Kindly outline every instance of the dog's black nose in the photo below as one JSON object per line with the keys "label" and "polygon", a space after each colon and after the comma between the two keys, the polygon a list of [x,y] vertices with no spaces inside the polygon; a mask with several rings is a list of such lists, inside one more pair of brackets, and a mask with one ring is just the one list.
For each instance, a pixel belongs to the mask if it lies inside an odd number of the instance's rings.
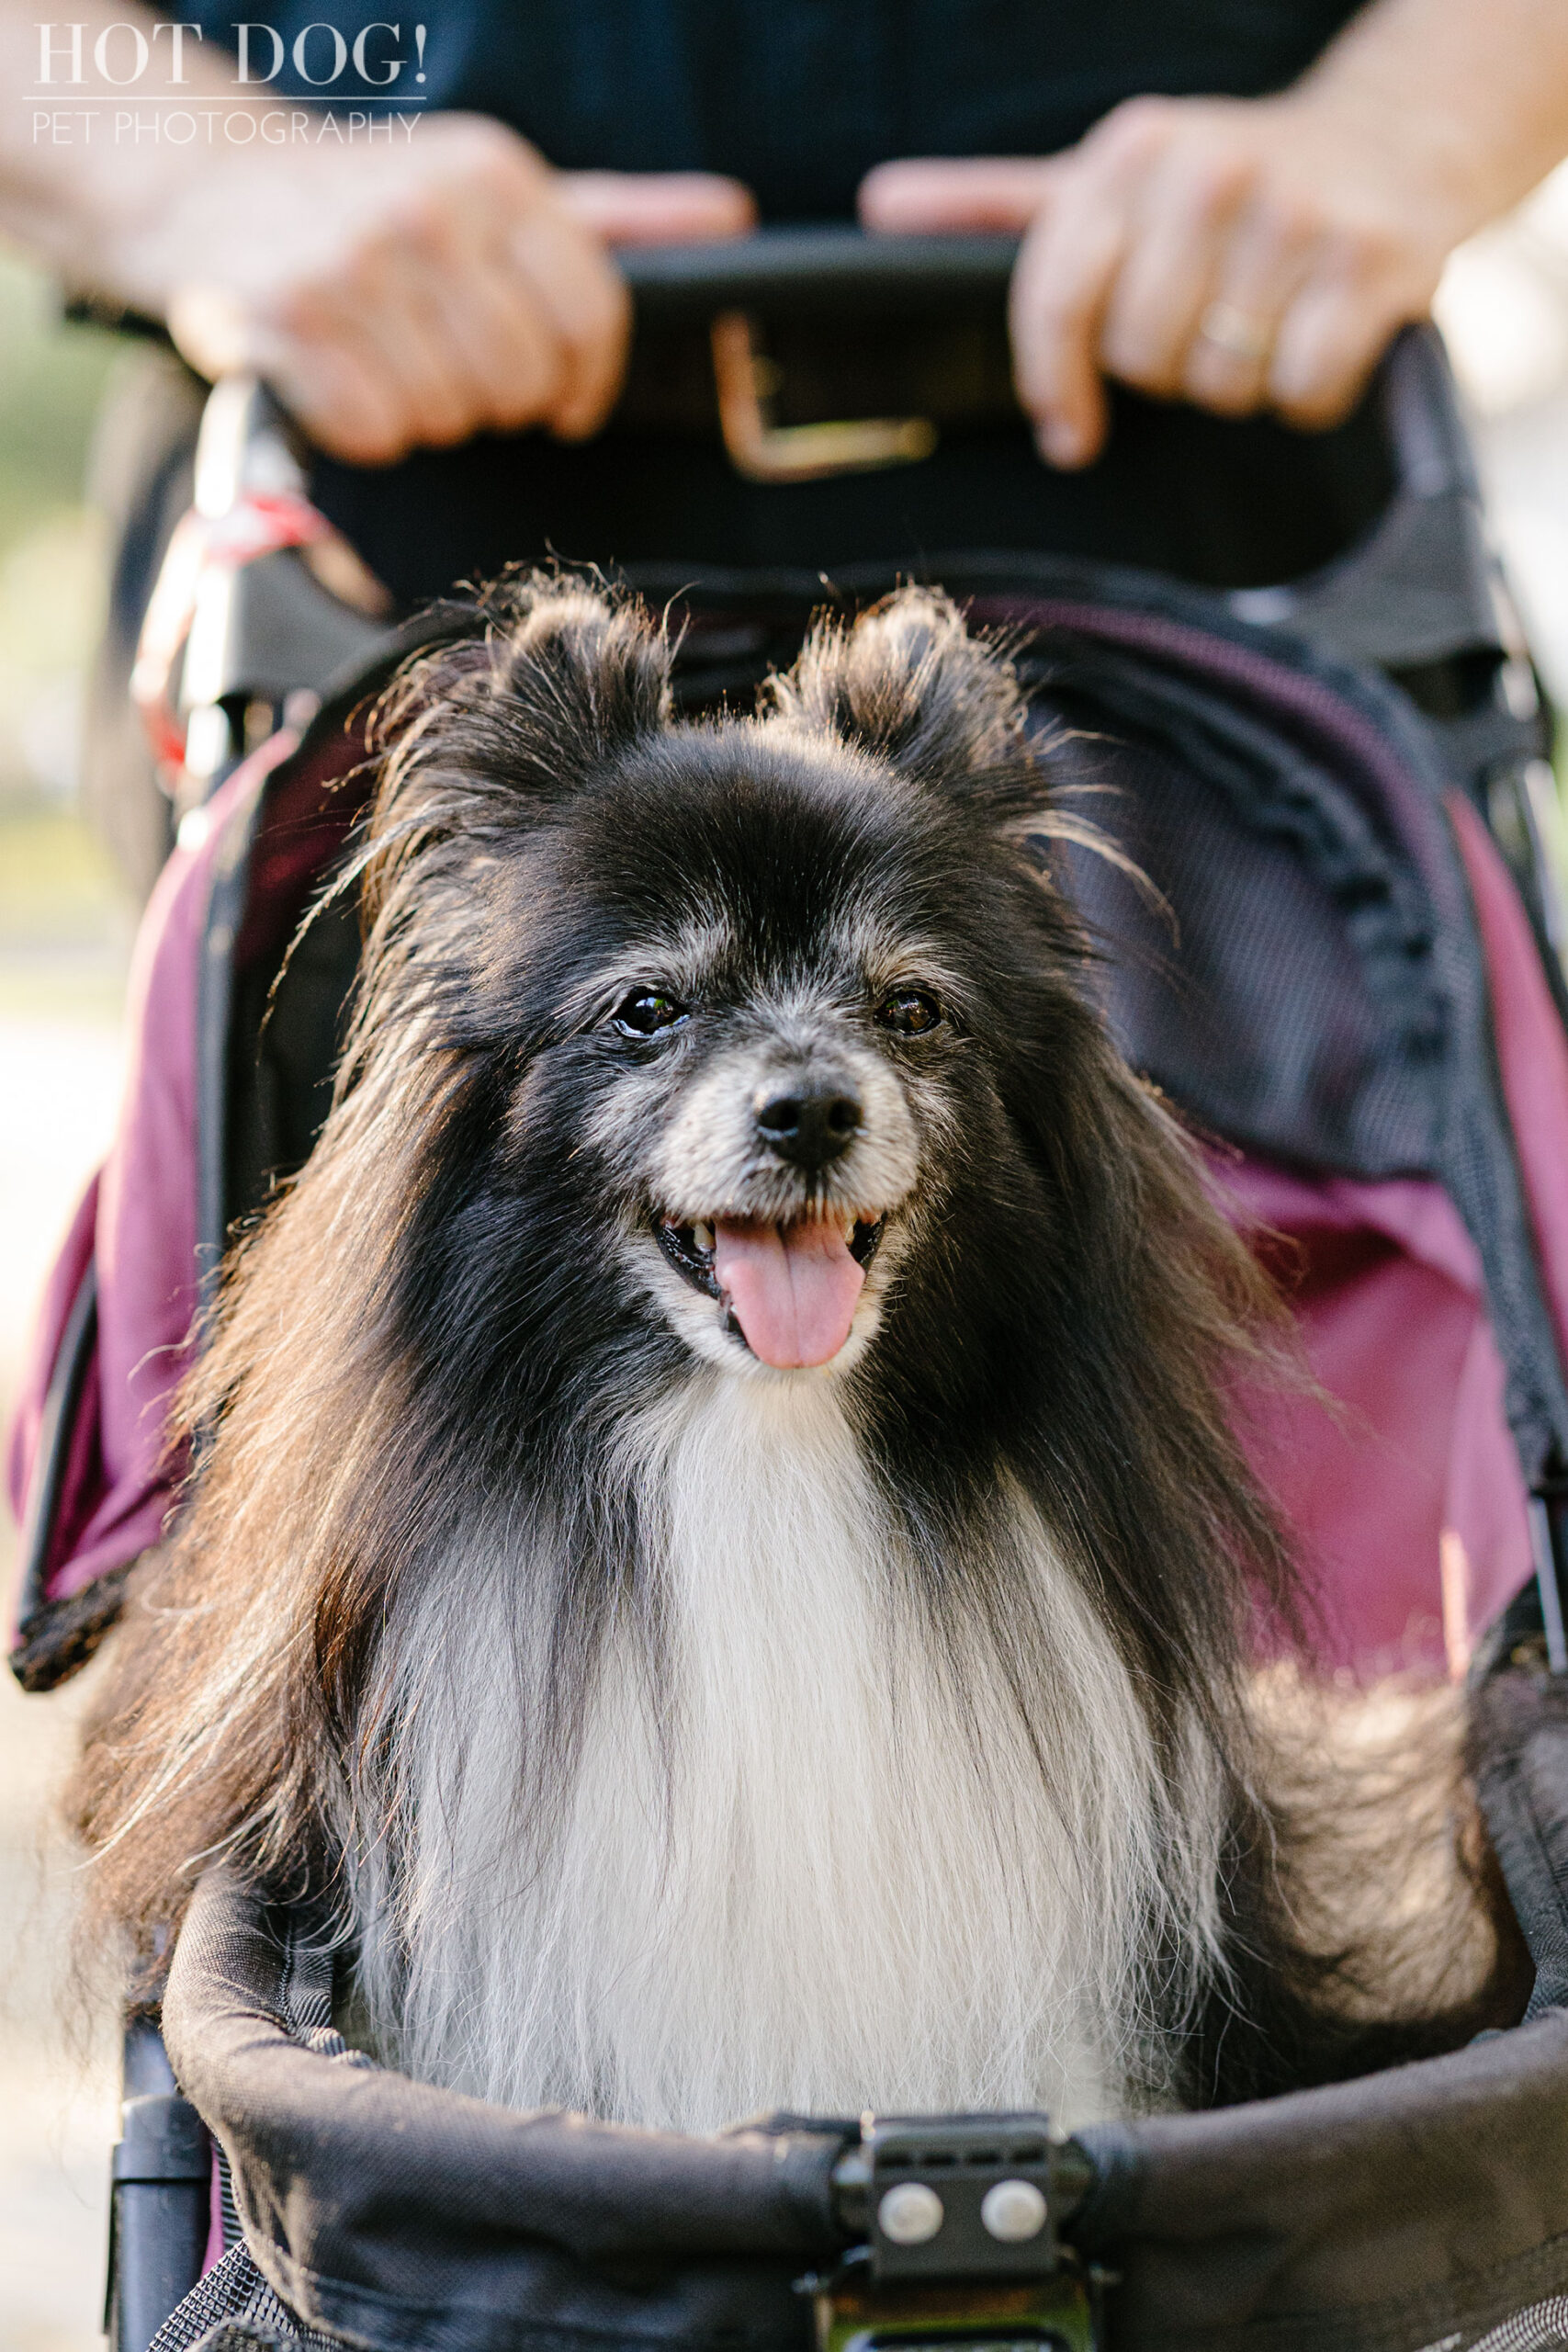
{"label": "dog's black nose", "polygon": [[802,1084],[759,1098],[755,1114],[758,1127],[775,1155],[809,1172],[821,1169],[849,1148],[863,1122],[863,1106],[840,1081],[816,1085]]}

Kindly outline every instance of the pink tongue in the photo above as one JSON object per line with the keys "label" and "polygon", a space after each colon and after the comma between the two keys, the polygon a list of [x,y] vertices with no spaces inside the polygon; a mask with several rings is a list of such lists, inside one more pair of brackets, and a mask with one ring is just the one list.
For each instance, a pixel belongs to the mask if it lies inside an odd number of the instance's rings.
{"label": "pink tongue", "polygon": [[714,1271],[754,1355],[778,1369],[813,1366],[828,1363],[845,1343],[864,1276],[845,1242],[842,1227],[820,1222],[799,1222],[784,1226],[716,1220]]}

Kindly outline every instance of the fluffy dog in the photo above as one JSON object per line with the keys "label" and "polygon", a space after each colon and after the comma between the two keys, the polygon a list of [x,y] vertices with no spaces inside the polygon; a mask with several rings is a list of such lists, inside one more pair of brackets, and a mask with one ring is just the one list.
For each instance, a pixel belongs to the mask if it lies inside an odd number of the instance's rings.
{"label": "fluffy dog", "polygon": [[[154,1942],[214,1852],[330,1891],[353,1955],[356,2028],[384,2059],[485,2098],[700,2130],[766,2107],[831,2112],[1044,2106],[1062,2120],[1321,2075],[1367,2052],[1280,1892],[1280,1823],[1261,1798],[1242,1690],[1248,1624],[1290,1608],[1285,1551],[1231,1432],[1222,1399],[1269,1314],[1261,1277],[1213,1207],[1187,1139],[1111,1046],[1086,984],[1087,944],[1050,875],[1051,795],[1010,672],[938,596],[906,591],[849,628],[822,624],[753,719],[677,720],[666,640],[638,607],[567,579],[507,587],[403,681],[383,722],[387,763],[362,864],[367,938],[358,1010],[333,1112],[310,1162],[239,1252],[185,1415],[198,1468],[180,1528],[134,1616],[77,1791],[104,1906]],[[1408,2048],[1474,2020],[1427,1996]]]}

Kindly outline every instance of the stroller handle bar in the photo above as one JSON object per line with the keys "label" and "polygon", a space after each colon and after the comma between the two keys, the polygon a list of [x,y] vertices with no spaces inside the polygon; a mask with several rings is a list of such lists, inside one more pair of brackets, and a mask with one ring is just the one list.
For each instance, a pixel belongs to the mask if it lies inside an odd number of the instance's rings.
{"label": "stroller handle bar", "polygon": [[[1384,356],[1375,383],[1393,474],[1391,503],[1370,534],[1315,573],[1292,582],[1237,591],[1228,599],[1240,618],[1297,630],[1353,661],[1394,667],[1425,665],[1478,646],[1506,656],[1517,696],[1533,693],[1520,631],[1484,533],[1478,483],[1445,354],[1434,327],[1405,328]],[[879,319],[958,312],[1005,319],[1008,288],[1021,241],[1006,234],[884,236],[842,224],[768,227],[744,238],[688,244],[622,248],[615,254],[640,327],[696,324],[747,311]]]}
{"label": "stroller handle bar", "polygon": [[871,235],[849,225],[768,227],[746,237],[692,243],[620,247],[615,262],[629,288],[639,324],[705,322],[717,311],[755,306],[793,311],[852,311],[857,314],[1002,307],[1020,241],[1007,234]]}
{"label": "stroller handle bar", "polygon": [[[616,258],[630,288],[638,327],[710,330],[724,441],[739,470],[780,481],[924,456],[937,437],[923,419],[868,419],[775,429],[758,401],[750,316],[926,320],[953,315],[1005,323],[1007,290],[1019,241],[1003,235],[883,237],[846,225],[771,227],[741,239],[622,249]],[[1392,497],[1369,533],[1316,572],[1278,584],[1235,590],[1226,600],[1240,619],[1291,630],[1352,662],[1410,670],[1479,650],[1507,668],[1510,704],[1534,696],[1529,662],[1483,530],[1474,470],[1441,344],[1431,327],[1405,329],[1382,361],[1375,387],[1391,462]],[[293,583],[284,594],[276,563],[255,566],[231,616],[195,633],[180,695],[186,708],[259,695],[280,706],[291,687],[314,691],[355,666],[386,633],[369,603],[354,609],[309,575],[296,555],[282,566]],[[309,499],[311,456],[274,399],[254,378],[231,378],[215,386],[201,428],[196,463],[196,506],[216,524],[247,497]],[[212,777],[230,764],[212,721]],[[240,603],[259,607],[243,630],[237,628]]]}

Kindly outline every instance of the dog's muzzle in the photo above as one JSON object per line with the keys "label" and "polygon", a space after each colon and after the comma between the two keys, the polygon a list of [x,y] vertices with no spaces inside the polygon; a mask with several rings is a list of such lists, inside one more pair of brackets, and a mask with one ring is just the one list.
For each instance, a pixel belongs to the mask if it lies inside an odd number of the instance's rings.
{"label": "dog's muzzle", "polygon": [[670,1218],[655,1218],[653,1231],[665,1260],[695,1288],[720,1304],[727,1330],[761,1361],[783,1370],[825,1363],[839,1352],[848,1336],[865,1272],[886,1231],[886,1217],[866,1220],[843,1214],[830,1218],[801,1218],[785,1223],[721,1218],[682,1225]]}

